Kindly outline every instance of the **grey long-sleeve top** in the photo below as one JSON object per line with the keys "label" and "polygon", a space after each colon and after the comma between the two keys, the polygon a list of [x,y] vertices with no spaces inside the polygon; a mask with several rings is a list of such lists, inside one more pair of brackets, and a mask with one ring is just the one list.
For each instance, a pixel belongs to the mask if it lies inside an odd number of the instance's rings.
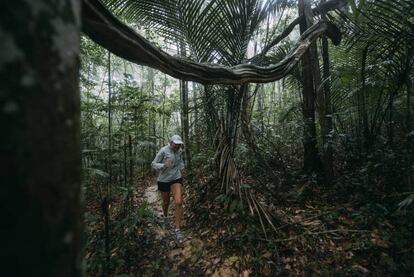
{"label": "grey long-sleeve top", "polygon": [[[184,163],[182,157],[182,153],[181,149],[175,152],[171,149],[170,145],[165,145],[167,146],[162,147],[151,164],[153,169],[159,171],[159,175],[157,180],[160,182],[170,182],[181,178],[181,171],[184,167]],[[172,161],[172,167],[169,168],[165,167],[164,163],[168,159]]]}

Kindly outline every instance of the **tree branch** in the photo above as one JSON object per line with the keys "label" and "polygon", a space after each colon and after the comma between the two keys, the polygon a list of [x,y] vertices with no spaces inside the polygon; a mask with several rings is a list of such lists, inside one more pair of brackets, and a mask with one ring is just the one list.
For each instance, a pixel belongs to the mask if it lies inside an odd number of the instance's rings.
{"label": "tree branch", "polygon": [[[250,59],[250,62],[255,63],[260,63],[262,59],[267,53],[270,49],[279,43],[290,34],[296,25],[302,20],[303,16],[300,16],[295,19],[285,28],[283,32],[279,35],[263,48],[263,50],[258,54]],[[323,12],[325,13],[331,10],[340,8],[346,5],[347,1],[345,0],[333,0],[326,2],[317,7],[312,9],[313,15],[315,16],[319,15]]]}
{"label": "tree branch", "polygon": [[268,66],[258,66],[250,64],[243,64],[230,67],[219,65],[212,65],[196,63],[186,59],[172,56],[154,46],[147,40],[141,36],[132,29],[120,21],[108,10],[103,5],[99,0],[83,0],[82,19],[83,17],[83,32],[86,34],[94,41],[118,56],[137,64],[148,66],[159,70],[171,76],[179,79],[198,82],[204,84],[226,84],[233,85],[247,83],[263,83],[270,82],[281,79],[291,71],[309,47],[312,42],[325,33],[332,40],[335,45],[340,44],[341,36],[339,29],[330,22],[321,21],[312,26],[301,36],[296,45],[288,55],[280,62],[276,64]]}

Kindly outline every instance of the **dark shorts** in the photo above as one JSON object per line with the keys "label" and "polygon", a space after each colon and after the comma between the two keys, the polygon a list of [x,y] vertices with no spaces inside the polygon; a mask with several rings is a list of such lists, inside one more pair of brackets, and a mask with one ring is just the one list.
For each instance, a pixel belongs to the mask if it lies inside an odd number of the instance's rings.
{"label": "dark shorts", "polygon": [[170,192],[171,190],[171,185],[175,184],[176,183],[180,183],[182,186],[182,178],[181,178],[168,182],[158,182],[158,190],[162,192]]}

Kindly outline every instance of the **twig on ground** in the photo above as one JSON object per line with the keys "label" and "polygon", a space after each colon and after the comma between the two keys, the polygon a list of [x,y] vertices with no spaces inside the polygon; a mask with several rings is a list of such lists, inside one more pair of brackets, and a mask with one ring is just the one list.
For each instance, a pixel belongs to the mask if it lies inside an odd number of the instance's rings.
{"label": "twig on ground", "polygon": [[341,229],[335,229],[331,230],[327,230],[318,232],[307,232],[300,235],[284,239],[272,240],[266,240],[269,242],[281,242],[293,240],[297,239],[306,235],[317,235],[331,233],[343,232],[350,233],[364,233],[371,232],[368,230],[359,230]]}

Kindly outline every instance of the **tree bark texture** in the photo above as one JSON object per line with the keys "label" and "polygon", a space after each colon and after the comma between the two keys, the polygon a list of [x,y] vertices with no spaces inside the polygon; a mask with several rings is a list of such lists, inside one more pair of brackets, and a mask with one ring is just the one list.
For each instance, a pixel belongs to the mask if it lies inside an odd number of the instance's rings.
{"label": "tree bark texture", "polygon": [[0,276],[81,276],[81,233],[80,176],[81,168],[79,126],[80,105],[79,94],[79,60],[80,0],[67,1],[61,0],[45,0],[43,1],[4,1],[0,13],[0,124],[2,128],[0,139],[0,211],[2,222],[0,241],[2,266],[0,270]]}
{"label": "tree bark texture", "polygon": [[[312,71],[313,69],[311,56],[308,50],[302,57],[302,82],[303,106],[304,128],[304,135],[303,139],[304,151],[304,171],[314,171],[318,172],[320,169],[320,159],[317,147],[315,119],[315,100],[314,81]],[[299,16],[305,15],[306,9],[310,9],[310,4],[309,0],[299,0]],[[300,31],[302,35],[308,28],[306,17],[303,18],[300,23]]]}
{"label": "tree bark texture", "polygon": [[[322,78],[320,70],[319,59],[319,53],[317,44],[314,42],[309,46],[309,51],[312,68],[313,84],[314,87],[316,111],[318,116],[318,120],[322,141],[320,149],[323,155],[324,153],[324,146],[326,142],[326,135],[327,133],[325,117],[326,115],[325,96],[324,91],[322,87]],[[309,4],[305,10],[306,26],[313,26],[313,20],[311,12],[311,8]]]}

